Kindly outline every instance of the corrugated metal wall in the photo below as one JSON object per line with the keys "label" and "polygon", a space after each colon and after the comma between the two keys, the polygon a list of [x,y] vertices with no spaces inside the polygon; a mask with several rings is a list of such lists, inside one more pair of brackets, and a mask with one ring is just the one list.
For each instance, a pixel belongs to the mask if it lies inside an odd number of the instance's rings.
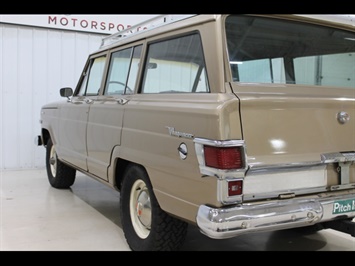
{"label": "corrugated metal wall", "polygon": [[66,86],[75,87],[89,53],[98,49],[104,35],[30,27],[6,24],[0,24],[0,169],[22,169],[41,168],[45,167],[45,148],[34,145],[34,137],[40,133],[40,126],[39,122],[41,106],[46,103],[62,99],[59,94],[59,89]]}

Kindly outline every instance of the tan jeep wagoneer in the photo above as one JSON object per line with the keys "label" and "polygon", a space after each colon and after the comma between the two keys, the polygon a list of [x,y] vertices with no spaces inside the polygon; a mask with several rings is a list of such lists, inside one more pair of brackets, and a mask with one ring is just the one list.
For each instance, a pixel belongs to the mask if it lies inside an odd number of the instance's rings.
{"label": "tan jeep wagoneer", "polygon": [[355,236],[355,105],[355,29],[353,21],[325,20],[320,16],[282,15],[191,15],[172,20],[173,16],[159,16],[148,22],[155,25],[139,31],[132,28],[104,38],[101,47],[89,56],[76,88],[62,88],[59,93],[67,99],[43,106],[41,113],[41,132],[36,144],[46,147],[46,161],[49,183],[56,188],[68,188],[74,183],[77,170],[119,191],[122,226],[128,244],[132,250],[179,250],[185,238],[188,224],[195,224],[203,234],[216,239],[230,238],[249,233],[296,228],[312,229],[332,228]]}

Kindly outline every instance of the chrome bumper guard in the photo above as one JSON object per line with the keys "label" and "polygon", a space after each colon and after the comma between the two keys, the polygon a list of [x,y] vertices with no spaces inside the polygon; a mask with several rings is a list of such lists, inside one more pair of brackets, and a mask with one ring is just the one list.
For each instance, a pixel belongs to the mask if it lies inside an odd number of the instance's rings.
{"label": "chrome bumper guard", "polygon": [[[203,234],[216,239],[221,239],[234,237],[246,233],[271,231],[311,225],[316,223],[334,220],[337,218],[355,217],[355,193],[345,195],[313,199],[301,199],[285,200],[259,204],[243,204],[238,207],[224,208],[212,208],[202,204],[199,208],[197,216],[197,224]],[[334,213],[334,204],[339,201],[350,201],[352,205],[345,213]]]}

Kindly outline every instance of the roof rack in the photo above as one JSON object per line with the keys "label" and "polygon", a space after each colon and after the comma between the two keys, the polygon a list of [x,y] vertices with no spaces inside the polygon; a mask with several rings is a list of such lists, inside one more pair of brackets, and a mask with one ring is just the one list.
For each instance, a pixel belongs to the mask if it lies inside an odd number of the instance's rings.
{"label": "roof rack", "polygon": [[103,38],[101,43],[100,48],[111,44],[122,39],[136,35],[151,29],[159,27],[179,21],[195,15],[157,15],[157,16],[137,24],[130,27],[126,29],[113,34]]}

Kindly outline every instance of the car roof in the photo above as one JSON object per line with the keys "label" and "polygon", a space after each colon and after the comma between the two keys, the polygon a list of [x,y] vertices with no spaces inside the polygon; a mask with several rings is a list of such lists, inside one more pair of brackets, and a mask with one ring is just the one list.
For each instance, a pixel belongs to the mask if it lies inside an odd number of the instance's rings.
{"label": "car roof", "polygon": [[314,15],[308,14],[310,15],[297,15],[299,16],[311,18],[324,21],[328,21],[346,25],[349,25],[355,27],[355,16],[354,14],[350,14],[346,15],[345,14],[337,15],[331,15],[321,14],[323,15],[313,14]]}
{"label": "car roof", "polygon": [[[135,25],[122,31],[115,33],[103,38],[99,49],[95,53],[132,41],[142,38],[148,37],[157,34],[167,31],[180,28],[188,25],[192,25],[214,20],[221,15],[215,14],[202,15],[194,14],[187,14],[185,15],[159,15]],[[302,18],[302,20],[313,22],[325,23],[327,24],[331,23],[332,25],[345,27],[349,29],[355,29],[355,15],[350,14],[348,15],[331,15],[309,14],[305,15],[301,14],[291,14],[283,15],[273,14],[274,17],[288,18],[292,17],[298,19]],[[264,15],[269,17],[272,15]]]}

